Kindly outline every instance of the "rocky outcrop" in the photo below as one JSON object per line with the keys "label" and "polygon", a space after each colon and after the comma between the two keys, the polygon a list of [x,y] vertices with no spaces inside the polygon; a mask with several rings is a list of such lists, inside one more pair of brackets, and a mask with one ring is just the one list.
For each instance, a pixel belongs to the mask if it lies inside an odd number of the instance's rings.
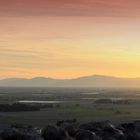
{"label": "rocky outcrop", "polygon": [[74,120],[60,121],[57,122],[56,125],[49,125],[46,127],[42,129],[29,127],[23,127],[12,126],[11,128],[2,130],[0,134],[0,140],[140,140],[140,121],[136,121],[133,123],[126,123],[116,126],[112,124],[112,123],[108,121],[102,122],[93,122],[82,124],[78,123],[75,118]]}

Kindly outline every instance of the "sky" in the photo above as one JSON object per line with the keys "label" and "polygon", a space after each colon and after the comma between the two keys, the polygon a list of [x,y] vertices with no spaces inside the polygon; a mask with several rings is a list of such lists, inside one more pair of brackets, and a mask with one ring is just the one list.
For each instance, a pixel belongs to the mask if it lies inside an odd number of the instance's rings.
{"label": "sky", "polygon": [[140,77],[140,0],[116,0],[118,1],[110,0],[0,0],[0,79],[14,77],[32,78],[33,77],[50,77],[62,79],[66,79],[84,76],[97,74],[121,77]]}

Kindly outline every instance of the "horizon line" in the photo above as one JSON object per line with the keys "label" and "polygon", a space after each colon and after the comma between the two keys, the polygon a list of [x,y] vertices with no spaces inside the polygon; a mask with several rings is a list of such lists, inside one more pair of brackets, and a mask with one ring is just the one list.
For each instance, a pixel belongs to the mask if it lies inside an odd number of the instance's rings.
{"label": "horizon line", "polygon": [[46,77],[48,76],[41,76],[27,77],[16,77],[12,76],[14,77],[0,78],[0,80],[15,79],[27,79],[28,80],[38,78],[45,78],[57,80],[70,80],[82,78],[87,77],[93,77],[97,76],[108,77],[116,78],[127,79],[135,79],[140,78],[140,76],[138,77],[120,77],[122,76],[118,77],[120,76],[110,75],[97,74],[93,74],[93,75],[77,76],[78,77],[68,78],[55,78],[50,76]]}

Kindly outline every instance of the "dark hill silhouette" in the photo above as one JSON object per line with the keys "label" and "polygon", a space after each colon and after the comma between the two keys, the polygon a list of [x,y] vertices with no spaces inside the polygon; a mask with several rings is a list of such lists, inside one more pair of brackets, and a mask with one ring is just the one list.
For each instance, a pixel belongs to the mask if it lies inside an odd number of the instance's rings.
{"label": "dark hill silhouette", "polygon": [[13,87],[139,87],[140,85],[140,78],[121,78],[109,76],[97,75],[91,75],[93,76],[89,76],[72,79],[57,79],[41,77],[36,77],[31,79],[19,78],[12,78],[1,80],[0,81],[0,86]]}

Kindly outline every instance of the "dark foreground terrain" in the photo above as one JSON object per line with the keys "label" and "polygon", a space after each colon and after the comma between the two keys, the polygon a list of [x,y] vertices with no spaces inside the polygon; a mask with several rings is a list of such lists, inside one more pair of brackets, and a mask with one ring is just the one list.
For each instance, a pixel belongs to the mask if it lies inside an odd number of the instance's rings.
{"label": "dark foreground terrain", "polygon": [[57,125],[48,125],[47,127],[43,128],[34,128],[31,126],[21,126],[16,124],[11,126],[11,127],[5,129],[1,129],[0,134],[0,139],[3,140],[140,140],[140,121],[135,121],[132,123],[124,123],[117,126],[113,125],[112,123],[108,121],[102,122],[93,122],[82,124],[78,123],[76,119],[72,119],[74,120],[59,121],[55,124]]}
{"label": "dark foreground terrain", "polygon": [[[135,120],[139,120],[140,116],[140,89],[132,88],[122,88],[118,89],[112,88],[0,88],[0,139],[3,140],[140,140],[140,121],[133,121]],[[31,126],[13,125],[9,128],[9,124],[27,124]],[[70,120],[72,118],[76,118],[75,120]],[[62,120],[69,120],[71,121],[60,121]],[[76,119],[79,121],[77,123]]]}

